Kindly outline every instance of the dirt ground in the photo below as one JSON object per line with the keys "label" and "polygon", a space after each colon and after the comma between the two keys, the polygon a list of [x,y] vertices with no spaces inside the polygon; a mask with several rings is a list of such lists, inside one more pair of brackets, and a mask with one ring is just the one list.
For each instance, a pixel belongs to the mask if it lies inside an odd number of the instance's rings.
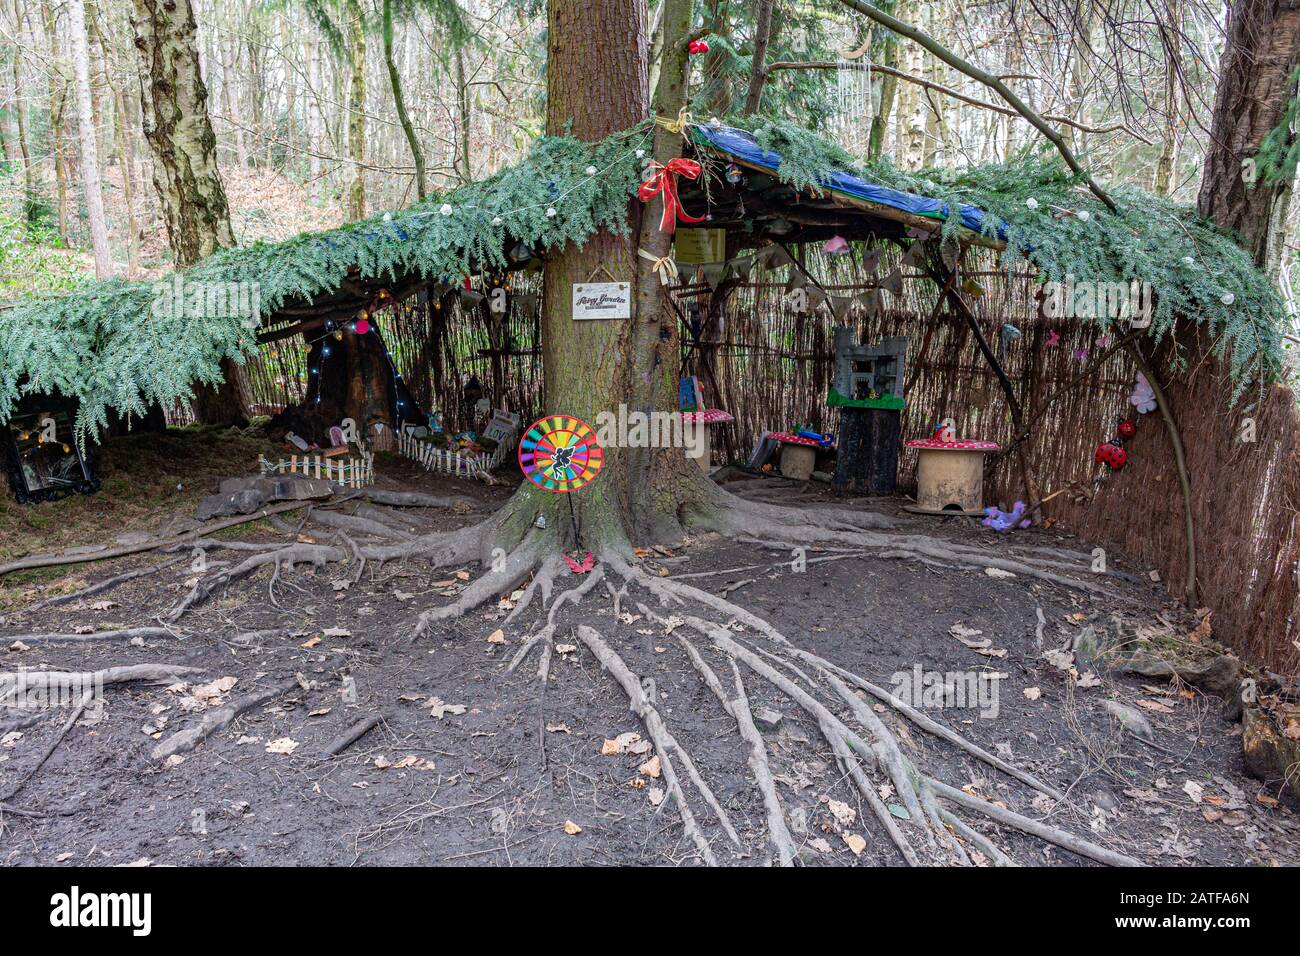
{"label": "dirt ground", "polygon": [[[22,783],[0,814],[0,862],[10,865],[94,864],[259,865],[313,864],[692,865],[701,862],[659,777],[641,770],[652,755],[634,740],[623,754],[603,755],[607,740],[647,732],[622,691],[572,632],[579,623],[593,626],[653,688],[664,719],[711,786],[738,833],[738,846],[688,786],[693,809],[721,864],[764,865],[772,861],[763,805],[734,722],[692,668],[677,630],[637,614],[635,594],[619,608],[603,586],[559,613],[550,681],[538,681],[538,650],[508,674],[508,662],[546,618],[535,606],[505,626],[511,597],[411,640],[418,612],[449,601],[482,571],[477,565],[435,569],[416,559],[372,566],[353,584],[351,566],[298,567],[271,586],[269,568],[234,584],[180,618],[169,637],[96,641],[92,632],[151,625],[186,593],[194,574],[186,560],[82,600],[27,614],[30,603],[174,557],[154,552],[7,578],[0,621],[0,670],[83,670],[162,662],[201,668],[184,687],[132,682],[107,686],[103,710],[78,720],[29,782],[25,777],[65,726],[66,708],[0,738],[0,796]],[[894,675],[914,671],[1001,673],[997,710],[947,707],[930,716],[1066,793],[1063,803],[1046,797],[877,706],[912,761],[953,786],[1155,865],[1292,865],[1300,863],[1298,818],[1243,772],[1239,724],[1226,719],[1220,699],[1099,665],[1076,679],[1041,656],[1084,630],[1156,646],[1185,644],[1197,625],[1137,569],[1112,558],[1114,599],[1099,599],[1048,582],[912,560],[809,549],[806,570],[795,571],[790,553],[707,536],[642,557],[649,573],[687,580],[768,619],[795,643],[888,688]],[[804,710],[774,687],[745,673],[752,710],[775,712],[763,731],[773,774],[803,865],[899,865],[903,862]],[[104,542],[193,513],[190,494],[169,495],[170,471],[147,504],[128,507],[110,485],[108,496],[0,513],[0,539],[14,552]],[[1048,529],[1001,537],[964,518],[937,519],[906,514],[902,499],[857,499],[848,506],[890,514],[904,531],[916,531],[1010,555],[1031,546],[1087,555],[1090,546]],[[468,512],[416,508],[402,513],[416,532],[470,525],[500,506],[514,489],[429,476],[395,458],[377,467],[385,487],[474,498]],[[294,678],[296,685],[248,711],[179,759],[151,759],[156,741],[197,723],[222,703]],[[1093,865],[1090,861],[973,813],[963,820],[1023,865]],[[291,514],[227,532],[231,539],[261,543],[327,534]],[[1123,731],[1104,705],[1108,699],[1140,708],[1155,732],[1149,743]],[[358,720],[381,712],[384,721],[337,757],[322,759],[321,749]],[[790,483],[763,492],[784,503],[807,508],[831,501],[827,491]],[[729,686],[731,670],[705,639],[689,637]],[[213,491],[218,473],[190,473],[193,495]],[[83,632],[81,641],[47,644],[21,635]],[[88,519],[70,531],[60,507]],[[556,592],[582,580],[566,572]],[[239,552],[212,551],[213,558],[239,560]]]}

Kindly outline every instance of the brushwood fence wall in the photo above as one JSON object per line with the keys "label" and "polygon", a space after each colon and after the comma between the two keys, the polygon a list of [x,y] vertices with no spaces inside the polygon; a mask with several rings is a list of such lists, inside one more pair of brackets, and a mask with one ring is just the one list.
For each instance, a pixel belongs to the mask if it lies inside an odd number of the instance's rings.
{"label": "brushwood fence wall", "polygon": [[[1090,498],[1063,494],[1048,505],[1047,513],[1088,541],[1122,551],[1145,568],[1157,569],[1170,592],[1181,595],[1187,570],[1181,495],[1169,440],[1158,412],[1137,417],[1128,401],[1138,371],[1123,350],[1098,363],[1108,344],[1096,324],[1045,320],[1036,305],[1039,284],[1027,270],[1009,275],[989,255],[969,262],[962,276],[977,279],[984,291],[964,295],[995,351],[1003,324],[1013,324],[1022,335],[1008,344],[1003,360],[1031,428],[1029,456],[1044,492],[1074,483],[1090,491],[1099,472],[1092,453],[1125,415],[1139,421],[1125,470],[1110,476]],[[1300,577],[1300,419],[1291,390],[1279,386],[1258,397],[1257,409],[1231,408],[1225,374],[1194,334],[1178,342],[1179,364],[1170,345],[1151,358],[1174,406],[1186,447],[1194,498],[1200,604],[1214,610],[1214,635],[1252,659],[1277,669],[1294,669],[1300,659]],[[736,420],[713,434],[717,461],[745,459],[760,433],[799,424],[839,433],[839,413],[825,404],[834,371],[832,336],[836,320],[823,308],[806,315],[793,308],[783,272],[710,286],[684,278],[673,297],[682,332],[682,373],[698,375],[709,403],[733,413]],[[436,299],[418,296],[375,316],[399,370],[422,406],[438,410],[452,430],[470,429],[472,404],[480,395],[530,421],[542,413],[539,276],[515,275],[503,315],[457,291]],[[911,268],[901,295],[884,294],[884,307],[872,316],[856,306],[848,317],[865,341],[898,334],[908,336],[904,437],[926,436],[938,420],[951,416],[962,434],[1008,443],[1014,438],[1002,388],[980,354],[969,327],[945,307],[936,310],[937,286]],[[272,412],[303,397],[305,349],[284,342],[265,347],[249,368],[250,399],[259,411]],[[853,256],[827,257],[809,253],[803,263],[831,295],[850,295],[874,284]],[[988,459],[987,497],[1005,507],[1024,494],[1010,454]],[[915,455],[905,451],[900,460],[900,488],[915,488]],[[880,246],[882,276],[897,262],[897,251]],[[1254,417],[1255,442],[1239,441],[1245,416]]]}

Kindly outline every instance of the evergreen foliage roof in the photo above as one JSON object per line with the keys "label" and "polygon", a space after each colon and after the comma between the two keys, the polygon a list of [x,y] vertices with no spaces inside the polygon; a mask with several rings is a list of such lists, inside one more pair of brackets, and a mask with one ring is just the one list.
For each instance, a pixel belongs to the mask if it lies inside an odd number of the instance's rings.
{"label": "evergreen foliage roof", "polygon": [[[466,274],[509,266],[508,251],[521,242],[539,251],[584,240],[602,227],[626,234],[629,196],[636,191],[654,130],[648,121],[596,144],[555,136],[539,139],[525,160],[486,180],[451,190],[410,207],[330,230],[220,252],[163,283],[100,281],[65,296],[30,296],[0,310],[0,423],[6,421],[21,393],[57,391],[79,400],[78,436],[105,426],[108,408],[140,416],[151,403],[189,399],[192,382],[218,382],[220,360],[240,357],[254,346],[258,318],[239,308],[205,316],[200,302],[175,310],[175,289],[198,292],[232,283],[255,283],[262,318],[290,304],[305,304],[338,289],[348,277],[393,282],[413,276],[453,284]],[[1167,336],[1177,315],[1206,324],[1229,359],[1240,386],[1272,377],[1281,366],[1282,303],[1273,287],[1230,238],[1183,207],[1130,186],[1113,189],[1121,214],[1110,215],[1055,158],[1035,152],[1008,164],[959,172],[929,171],[907,174],[883,163],[856,170],[864,178],[901,190],[980,207],[990,213],[988,229],[1004,225],[1008,261],[1027,256],[1047,281],[1149,282],[1158,295],[1150,335]],[[758,144],[782,154],[778,177],[799,189],[814,187],[832,170],[855,170],[853,158],[828,140],[785,121],[749,120]]]}
{"label": "evergreen foliage roof", "polygon": [[[908,174],[886,161],[859,166],[840,146],[788,121],[759,119],[737,122],[750,130],[759,146],[782,155],[778,176],[796,189],[817,187],[828,170],[848,170],[875,184],[946,202],[952,209],[962,202],[985,211],[984,230],[989,237],[998,232],[1007,244],[1002,258],[1009,268],[1026,258],[1037,267],[1042,282],[1148,283],[1156,300],[1148,335],[1156,341],[1168,335],[1180,316],[1206,326],[1219,356],[1228,358],[1239,396],[1250,383],[1273,380],[1282,368],[1282,335],[1287,311],[1274,285],[1233,238],[1188,207],[1124,183],[1109,188],[1121,212],[1113,215],[1094,197],[1048,145],[1023,152],[1010,162],[963,170],[929,169]],[[957,217],[949,217],[942,226],[947,235],[957,233]]]}

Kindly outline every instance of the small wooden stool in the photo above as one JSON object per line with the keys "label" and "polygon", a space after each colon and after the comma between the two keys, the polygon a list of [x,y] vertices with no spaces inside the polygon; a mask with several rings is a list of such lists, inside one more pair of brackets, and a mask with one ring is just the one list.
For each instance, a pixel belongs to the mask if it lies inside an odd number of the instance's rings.
{"label": "small wooden stool", "polygon": [[733,421],[735,417],[722,409],[706,409],[702,411],[682,413],[683,431],[694,430],[691,434],[698,437],[698,454],[692,455],[689,443],[686,452],[688,458],[694,458],[705,473],[711,470],[711,426]]}
{"label": "small wooden stool", "polygon": [[799,480],[810,480],[815,467],[817,449],[822,446],[815,440],[788,433],[772,433],[769,437],[780,443],[781,453],[779,464],[780,473],[783,477]]}
{"label": "small wooden stool", "polygon": [[918,449],[917,482],[917,502],[915,506],[906,506],[905,510],[926,514],[960,514],[982,516],[984,512],[982,484],[984,455],[1001,447],[995,442],[972,440],[943,441],[938,439],[907,440],[906,446]]}

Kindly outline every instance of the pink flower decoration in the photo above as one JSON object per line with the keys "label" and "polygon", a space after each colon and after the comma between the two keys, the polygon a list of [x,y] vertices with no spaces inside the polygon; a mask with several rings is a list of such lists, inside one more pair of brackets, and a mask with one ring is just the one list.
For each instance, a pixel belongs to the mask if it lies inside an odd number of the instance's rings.
{"label": "pink flower decoration", "polygon": [[1078,348],[1073,351],[1074,357],[1080,360],[1086,360],[1089,355],[1089,349],[1085,348]]}
{"label": "pink flower decoration", "polygon": [[822,251],[827,254],[836,255],[842,254],[848,252],[850,247],[847,241],[842,236],[836,235],[827,240]]}
{"label": "pink flower decoration", "polygon": [[1060,337],[1057,331],[1053,330],[1049,330],[1045,346],[1048,347],[1055,347],[1059,345]]}

